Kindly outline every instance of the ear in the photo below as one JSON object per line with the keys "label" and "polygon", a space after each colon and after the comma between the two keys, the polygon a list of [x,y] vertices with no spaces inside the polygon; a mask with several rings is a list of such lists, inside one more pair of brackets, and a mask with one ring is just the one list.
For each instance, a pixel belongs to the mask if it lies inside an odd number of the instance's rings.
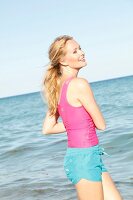
{"label": "ear", "polygon": [[62,58],[61,60],[60,58],[60,64],[64,66],[68,66],[68,64],[64,61],[66,60]]}

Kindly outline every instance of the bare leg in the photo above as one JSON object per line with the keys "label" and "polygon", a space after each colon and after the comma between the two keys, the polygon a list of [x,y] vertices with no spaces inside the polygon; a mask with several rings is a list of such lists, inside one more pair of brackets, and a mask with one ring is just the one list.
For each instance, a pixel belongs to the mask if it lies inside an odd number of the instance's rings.
{"label": "bare leg", "polygon": [[76,185],[75,183],[75,187],[77,191],[78,199],[81,200],[104,200],[103,193],[103,191],[102,182],[98,182],[90,181],[86,179],[81,179]]}
{"label": "bare leg", "polygon": [[103,172],[102,175],[102,180],[104,195],[104,200],[122,200],[122,197],[121,197],[119,192],[116,187],[109,173],[107,172]]}

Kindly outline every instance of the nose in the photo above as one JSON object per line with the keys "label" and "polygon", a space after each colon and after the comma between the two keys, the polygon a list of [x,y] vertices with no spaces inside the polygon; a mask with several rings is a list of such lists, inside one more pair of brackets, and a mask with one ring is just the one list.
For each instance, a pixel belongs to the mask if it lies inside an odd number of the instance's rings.
{"label": "nose", "polygon": [[85,55],[84,51],[80,50],[79,51],[81,52],[79,52],[81,56]]}

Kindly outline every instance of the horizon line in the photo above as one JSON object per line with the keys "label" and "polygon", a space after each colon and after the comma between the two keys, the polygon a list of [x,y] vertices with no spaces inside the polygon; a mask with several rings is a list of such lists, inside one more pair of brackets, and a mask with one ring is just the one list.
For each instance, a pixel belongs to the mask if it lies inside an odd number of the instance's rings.
{"label": "horizon line", "polygon": [[[27,95],[31,95],[32,94],[42,92],[40,91],[33,91],[35,92],[30,92],[21,94],[13,95],[4,97],[0,97],[0,100],[6,98],[11,98],[19,96]],[[90,82],[88,83],[93,83],[105,81],[109,81],[115,79],[119,79],[127,77],[133,76],[133,75],[127,75],[125,76],[117,77],[106,79],[99,80]]]}

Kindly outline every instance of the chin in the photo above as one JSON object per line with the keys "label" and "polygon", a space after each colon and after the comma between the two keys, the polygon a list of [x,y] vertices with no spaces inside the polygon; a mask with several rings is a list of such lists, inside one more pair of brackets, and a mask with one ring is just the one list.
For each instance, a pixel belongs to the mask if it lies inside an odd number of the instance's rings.
{"label": "chin", "polygon": [[87,62],[86,62],[81,66],[84,67],[87,65]]}

